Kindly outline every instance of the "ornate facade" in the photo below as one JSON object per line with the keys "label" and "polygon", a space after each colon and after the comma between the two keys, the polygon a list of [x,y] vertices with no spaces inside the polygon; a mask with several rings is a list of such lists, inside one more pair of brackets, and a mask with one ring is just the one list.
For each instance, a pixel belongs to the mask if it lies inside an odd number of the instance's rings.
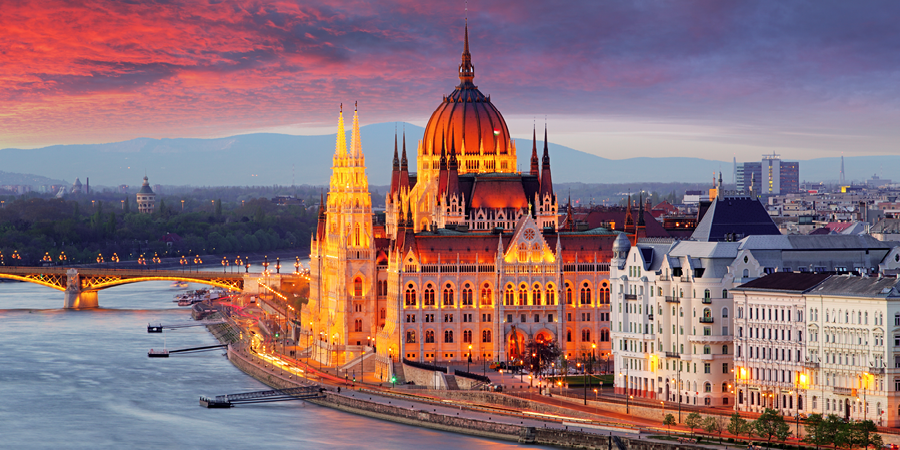
{"label": "ornate facade", "polygon": [[501,114],[475,84],[467,33],[458,76],[461,82],[433,113],[417,146],[417,173],[409,172],[405,133],[400,147],[396,139],[384,225],[374,225],[355,113],[351,151],[344,151],[343,118],[340,119],[330,192],[320,211],[318,230],[312,238],[310,308],[303,324],[310,323],[312,336],[318,338],[314,357],[335,364],[353,364],[353,359],[377,349],[378,375],[387,377],[401,358],[429,362],[468,361],[509,361],[519,359],[527,341],[556,341],[570,359],[594,358],[601,361],[609,355],[609,262],[618,233],[604,227],[576,229],[568,208],[569,226],[561,225],[559,202],[553,186],[546,128],[541,158],[534,132],[529,172],[516,171],[516,148]]}

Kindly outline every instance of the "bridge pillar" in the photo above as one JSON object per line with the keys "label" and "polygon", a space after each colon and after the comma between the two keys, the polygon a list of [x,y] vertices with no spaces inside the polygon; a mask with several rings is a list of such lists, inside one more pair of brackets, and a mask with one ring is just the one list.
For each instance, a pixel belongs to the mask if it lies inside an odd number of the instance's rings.
{"label": "bridge pillar", "polygon": [[77,270],[73,268],[67,271],[67,287],[65,291],[64,304],[64,308],[94,308],[98,307],[98,295],[97,291],[82,291],[81,287],[80,278]]}

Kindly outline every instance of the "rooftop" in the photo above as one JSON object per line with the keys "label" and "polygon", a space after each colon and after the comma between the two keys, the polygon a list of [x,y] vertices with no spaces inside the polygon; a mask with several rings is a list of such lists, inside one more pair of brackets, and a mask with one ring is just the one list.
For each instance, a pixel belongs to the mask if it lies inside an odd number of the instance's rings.
{"label": "rooftop", "polygon": [[743,284],[734,289],[737,290],[766,291],[792,292],[801,293],[809,290],[819,285],[833,275],[829,274],[821,273],[806,273],[776,272]]}

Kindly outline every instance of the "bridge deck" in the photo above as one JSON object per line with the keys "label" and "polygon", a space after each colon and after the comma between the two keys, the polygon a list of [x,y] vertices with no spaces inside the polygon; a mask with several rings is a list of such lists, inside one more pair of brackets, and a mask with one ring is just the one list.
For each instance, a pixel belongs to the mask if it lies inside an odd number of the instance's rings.
{"label": "bridge deck", "polygon": [[316,386],[301,387],[284,389],[260,391],[216,396],[213,400],[205,397],[200,397],[200,405],[209,408],[225,408],[233,406],[234,404],[249,403],[257,403],[283,401],[297,400],[301,400],[320,397],[322,389]]}

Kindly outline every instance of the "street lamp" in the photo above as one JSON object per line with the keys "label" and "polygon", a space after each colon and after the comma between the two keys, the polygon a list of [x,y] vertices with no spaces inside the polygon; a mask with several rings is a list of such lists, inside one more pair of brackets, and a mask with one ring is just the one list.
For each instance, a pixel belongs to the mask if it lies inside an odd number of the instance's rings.
{"label": "street lamp", "polygon": [[110,256],[110,261],[117,265],[118,261],[119,263],[119,256],[118,258],[117,253],[114,252],[114,253],[111,258]]}
{"label": "street lamp", "polygon": [[221,264],[223,267],[223,274],[226,273],[226,267],[227,267],[229,263],[228,262],[227,257],[223,256],[223,258],[221,262]]}
{"label": "street lamp", "polygon": [[276,274],[280,274],[280,270],[281,266],[280,261],[280,257],[277,257],[276,260],[276,266],[275,264],[276,270]]}
{"label": "street lamp", "polygon": [[161,258],[159,258],[157,253],[155,251],[152,261],[155,265],[156,263],[156,270],[159,270],[159,264],[161,264]]}
{"label": "street lamp", "polygon": [[180,259],[179,264],[181,265],[183,272],[184,270],[185,266],[187,263],[186,259],[185,258],[183,254]]}
{"label": "street lamp", "polygon": [[264,268],[264,273],[268,274],[268,269],[269,263],[266,255],[264,261],[262,264],[262,265]]}
{"label": "street lamp", "polygon": [[472,357],[471,353],[472,349],[472,345],[470,343],[468,346],[469,353],[468,351],[467,366],[467,372],[470,372],[470,365],[472,361]]}
{"label": "street lamp", "polygon": [[245,264],[245,273],[249,273],[249,268],[250,266],[249,257]]}
{"label": "street lamp", "polygon": [[295,270],[294,274],[297,275],[299,275],[299,271],[300,263],[299,256],[297,256],[294,264]]}
{"label": "street lamp", "polygon": [[97,263],[102,265],[104,263],[104,259],[102,255],[102,253],[99,253],[97,258],[96,259]]}

